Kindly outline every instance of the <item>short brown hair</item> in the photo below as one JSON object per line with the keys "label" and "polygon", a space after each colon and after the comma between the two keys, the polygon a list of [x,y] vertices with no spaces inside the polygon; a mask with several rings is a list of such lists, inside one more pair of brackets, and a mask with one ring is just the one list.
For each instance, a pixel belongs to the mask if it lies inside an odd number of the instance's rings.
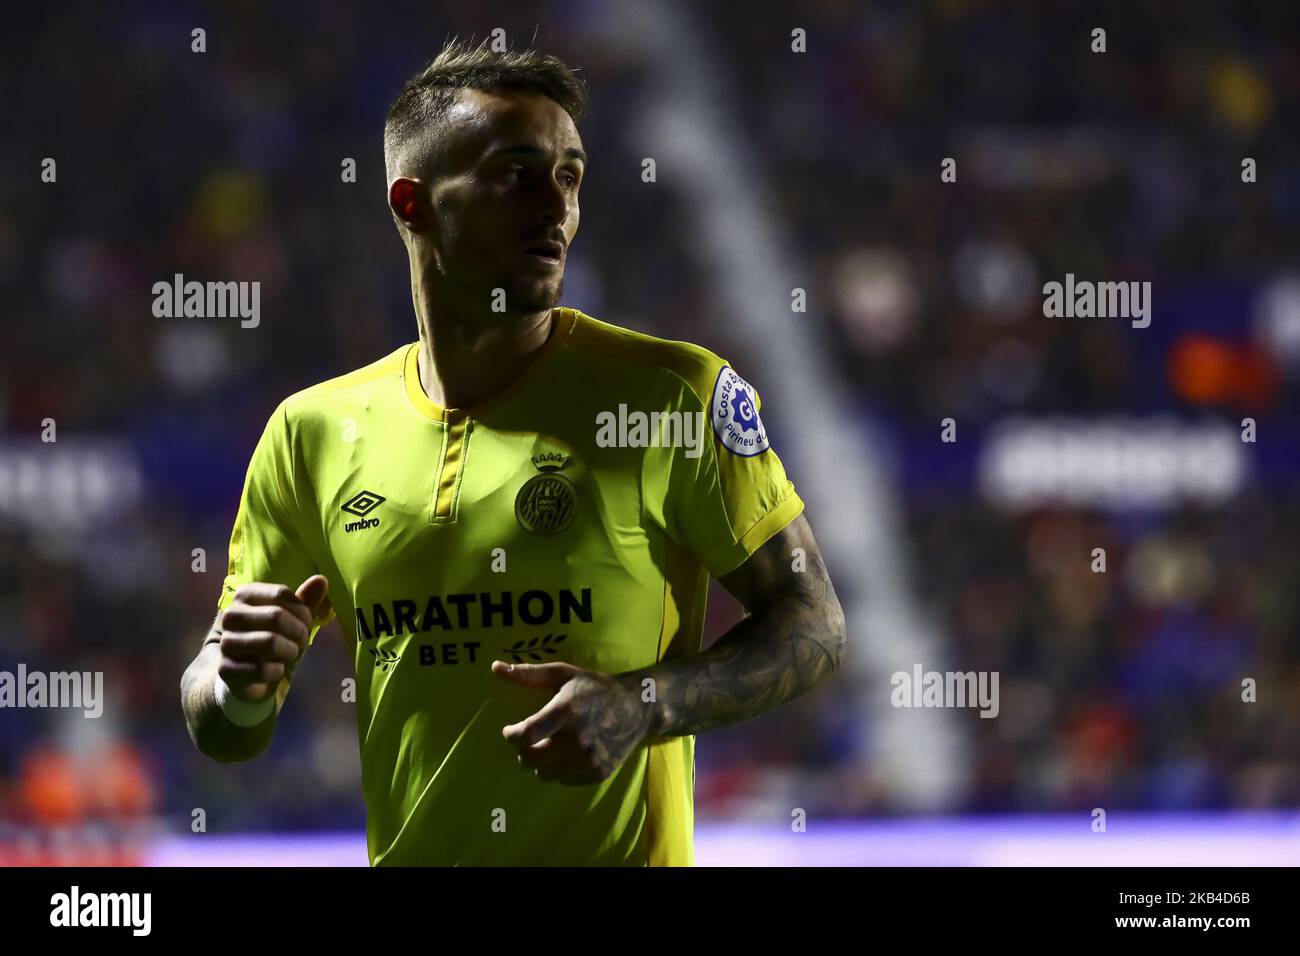
{"label": "short brown hair", "polygon": [[548,96],[566,110],[576,124],[585,116],[588,100],[588,85],[557,57],[532,50],[492,50],[487,39],[475,46],[454,37],[431,62],[407,81],[387,112],[384,130],[384,150],[387,179],[390,183],[397,175],[404,158],[409,158],[417,168],[424,168],[436,150],[441,138],[439,127],[462,89],[475,89],[490,92],[505,90],[535,91]]}

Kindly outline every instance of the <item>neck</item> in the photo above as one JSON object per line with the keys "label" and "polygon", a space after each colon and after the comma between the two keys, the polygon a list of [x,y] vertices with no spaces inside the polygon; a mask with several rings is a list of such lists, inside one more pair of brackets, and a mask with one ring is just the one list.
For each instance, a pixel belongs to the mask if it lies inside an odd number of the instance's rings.
{"label": "neck", "polygon": [[490,308],[470,307],[435,289],[432,283],[413,278],[413,296],[420,335],[418,368],[421,386],[432,401],[448,409],[471,408],[492,398],[506,389],[521,376],[549,339],[553,324],[552,309],[512,315],[493,313]]}

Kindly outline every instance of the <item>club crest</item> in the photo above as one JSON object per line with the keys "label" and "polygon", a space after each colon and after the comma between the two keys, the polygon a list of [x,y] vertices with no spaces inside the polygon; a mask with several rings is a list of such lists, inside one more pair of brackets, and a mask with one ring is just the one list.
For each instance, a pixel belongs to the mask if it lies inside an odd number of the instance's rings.
{"label": "club crest", "polygon": [[559,472],[568,464],[569,457],[554,451],[532,457],[533,465],[541,472],[529,479],[521,488],[516,498],[515,513],[520,526],[532,533],[549,536],[563,532],[571,523],[576,511],[576,489],[572,482]]}

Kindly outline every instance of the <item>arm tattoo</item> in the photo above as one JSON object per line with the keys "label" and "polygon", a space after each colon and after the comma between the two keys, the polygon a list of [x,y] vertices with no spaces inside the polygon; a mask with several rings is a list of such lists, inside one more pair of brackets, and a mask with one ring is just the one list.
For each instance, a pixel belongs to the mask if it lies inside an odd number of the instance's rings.
{"label": "arm tattoo", "polygon": [[[650,734],[667,737],[691,734],[741,723],[798,697],[835,672],[842,663],[846,641],[844,617],[807,520],[801,516],[722,582],[743,601],[750,613],[707,651],[694,657],[667,661],[637,673],[637,679],[654,678],[656,699]],[[793,549],[803,548],[807,570],[791,570]]]}

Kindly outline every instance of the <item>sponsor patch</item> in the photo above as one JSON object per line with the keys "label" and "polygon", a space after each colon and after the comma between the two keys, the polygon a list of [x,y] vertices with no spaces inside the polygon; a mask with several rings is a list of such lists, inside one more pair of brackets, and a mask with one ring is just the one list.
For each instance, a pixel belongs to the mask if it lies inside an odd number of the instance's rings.
{"label": "sponsor patch", "polygon": [[729,366],[724,366],[719,373],[711,401],[711,417],[715,433],[723,446],[733,453],[745,457],[755,456],[767,450],[769,446],[767,435],[758,413],[754,389]]}

